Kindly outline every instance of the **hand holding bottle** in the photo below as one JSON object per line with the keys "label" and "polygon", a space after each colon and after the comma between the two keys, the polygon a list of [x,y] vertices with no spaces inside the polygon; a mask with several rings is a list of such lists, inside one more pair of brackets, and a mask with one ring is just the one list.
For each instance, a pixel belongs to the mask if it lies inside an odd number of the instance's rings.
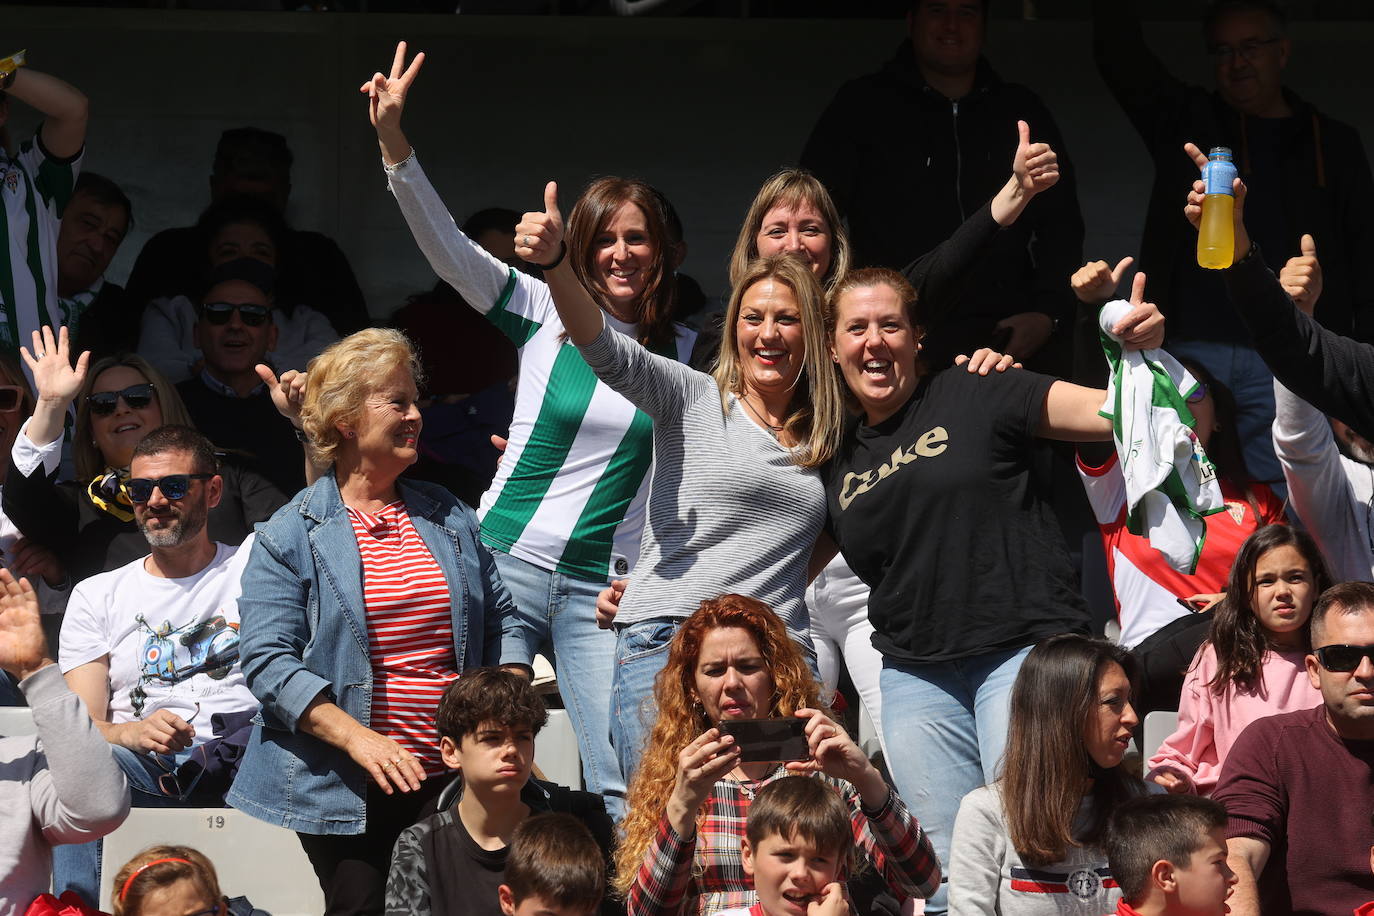
{"label": "hand holding bottle", "polygon": [[[1244,225],[1243,210],[1247,190],[1243,181],[1238,177],[1231,182],[1234,199],[1232,216],[1233,238],[1233,252],[1232,263],[1243,259],[1249,252],[1251,245],[1250,239]],[[1193,187],[1188,196],[1184,211],[1184,215],[1195,228],[1200,227],[1203,214],[1203,204],[1207,194],[1207,188],[1202,180],[1194,181]],[[1206,167],[1209,158],[1194,143],[1187,143],[1184,147],[1185,153],[1191,157],[1200,170]]]}

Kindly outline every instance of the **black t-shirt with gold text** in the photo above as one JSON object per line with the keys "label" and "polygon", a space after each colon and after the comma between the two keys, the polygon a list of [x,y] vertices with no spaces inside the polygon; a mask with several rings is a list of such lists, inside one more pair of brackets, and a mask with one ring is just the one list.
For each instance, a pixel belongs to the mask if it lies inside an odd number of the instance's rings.
{"label": "black t-shirt with gold text", "polygon": [[1089,617],[1052,510],[1034,485],[1030,459],[1052,377],[1019,370],[980,376],[956,367],[922,378],[912,398],[895,414],[874,427],[853,420],[834,459],[823,469],[829,514],[827,526],[853,571],[870,586],[869,615],[875,629],[874,644],[884,656],[900,662],[936,662],[1025,647],[1050,634],[1089,631]]}

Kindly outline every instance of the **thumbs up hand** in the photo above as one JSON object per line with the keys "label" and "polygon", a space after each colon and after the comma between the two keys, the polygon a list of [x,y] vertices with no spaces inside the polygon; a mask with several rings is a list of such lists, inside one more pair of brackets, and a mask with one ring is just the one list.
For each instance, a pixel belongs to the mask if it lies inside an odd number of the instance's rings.
{"label": "thumbs up hand", "polygon": [[1317,257],[1315,241],[1310,234],[1303,234],[1300,243],[1301,256],[1289,259],[1279,273],[1279,281],[1299,309],[1306,314],[1312,315],[1323,286],[1322,270]]}
{"label": "thumbs up hand", "polygon": [[1099,305],[1109,301],[1118,287],[1124,273],[1134,261],[1130,255],[1120,260],[1114,268],[1109,266],[1105,261],[1100,260],[1087,263],[1073,274],[1070,280],[1070,284],[1077,298],[1086,304]]}
{"label": "thumbs up hand", "polygon": [[1144,299],[1146,277],[1143,272],[1138,272],[1133,279],[1132,290],[1129,302],[1132,310],[1118,322],[1111,332],[1120,338],[1127,349],[1142,350],[1161,348],[1165,335],[1165,319],[1155,304]]}
{"label": "thumbs up hand", "polygon": [[1026,121],[1018,121],[1019,141],[1013,163],[1013,174],[1020,189],[1028,196],[1042,192],[1055,184],[1059,178],[1059,170],[1056,152],[1047,144],[1042,142],[1032,143],[1030,139],[1030,129]]}
{"label": "thumbs up hand", "polygon": [[549,181],[544,192],[544,210],[540,212],[526,212],[515,230],[515,251],[522,259],[539,267],[551,268],[562,260],[564,248],[564,220],[558,205],[556,181]]}

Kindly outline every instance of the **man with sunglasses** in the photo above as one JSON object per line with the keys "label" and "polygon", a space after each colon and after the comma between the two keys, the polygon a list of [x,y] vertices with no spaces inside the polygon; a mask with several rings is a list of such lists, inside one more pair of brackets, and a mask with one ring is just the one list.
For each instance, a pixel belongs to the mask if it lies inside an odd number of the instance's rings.
{"label": "man with sunglasses", "polygon": [[1374,582],[1347,582],[1328,589],[1315,604],[1310,621],[1312,651],[1305,659],[1309,678],[1322,693],[1323,703],[1313,709],[1261,718],[1246,728],[1229,753],[1213,797],[1228,809],[1228,863],[1240,880],[1229,903],[1233,916],[1254,916],[1292,913],[1349,913],[1374,896],[1374,877],[1369,868],[1370,813],[1374,808]]}
{"label": "man with sunglasses", "polygon": [[255,367],[268,362],[268,353],[276,347],[278,331],[274,318],[274,271],[269,265],[252,258],[241,258],[215,267],[208,280],[208,288],[200,298],[193,340],[203,356],[202,371],[176,386],[197,428],[220,448],[237,452],[251,468],[270,480],[283,494],[292,495],[305,485],[303,453],[292,424],[274,406],[268,386],[258,375]]}
{"label": "man with sunglasses", "polygon": [[[151,547],[150,556],[84,580],[73,588],[62,630],[59,663],[72,690],[80,696],[129,779],[135,806],[220,805],[219,795],[200,792],[187,771],[203,772],[208,756],[201,749],[217,734],[214,719],[246,719],[259,705],[245,684],[239,661],[238,612],[239,579],[252,537],[241,549],[210,540],[206,527],[208,512],[219,500],[223,485],[209,440],[188,426],[164,426],[148,434],[135,449],[125,487],[139,528]],[[54,862],[58,884],[92,896],[97,889],[94,850],[86,846],[60,850]]]}
{"label": "man with sunglasses", "polygon": [[1374,256],[1374,226],[1367,217],[1374,208],[1374,183],[1359,134],[1354,128],[1325,114],[1284,86],[1283,76],[1293,51],[1281,5],[1271,0],[1213,0],[1202,22],[1205,47],[1213,63],[1215,90],[1187,84],[1172,74],[1149,47],[1131,0],[1093,0],[1095,57],[1100,73],[1147,147],[1156,167],[1141,246],[1140,267],[1149,273],[1168,319],[1170,353],[1200,361],[1236,395],[1239,431],[1249,472],[1259,481],[1283,480],[1269,433],[1275,412],[1271,374],[1256,352],[1219,271],[1201,269],[1195,261],[1195,236],[1178,216],[1178,190],[1198,178],[1194,163],[1180,151],[1188,141],[1205,151],[1218,146],[1231,148],[1239,176],[1255,191],[1246,213],[1251,233],[1273,266],[1298,255],[1301,234],[1311,233],[1323,250],[1327,290],[1315,312],[1318,322],[1339,334],[1374,341],[1374,275],[1367,268]]}

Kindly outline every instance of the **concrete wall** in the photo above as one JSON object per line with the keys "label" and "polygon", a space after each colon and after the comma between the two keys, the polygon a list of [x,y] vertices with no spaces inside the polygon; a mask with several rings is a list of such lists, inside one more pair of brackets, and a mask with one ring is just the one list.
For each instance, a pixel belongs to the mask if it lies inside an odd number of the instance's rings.
{"label": "concrete wall", "polygon": [[[374,314],[386,315],[405,297],[433,280],[386,189],[358,84],[389,62],[397,38],[429,55],[407,113],[408,134],[456,217],[492,204],[522,209],[540,207],[543,182],[557,178],[569,206],[576,188],[597,173],[641,175],[664,190],[681,211],[692,248],[686,268],[711,292],[724,289],[726,259],[745,209],[762,178],[796,158],[813,122],[842,80],[873,69],[890,55],[903,30],[899,22],[264,14],[0,7],[5,48],[28,47],[31,66],[63,76],[86,91],[94,104],[86,166],[119,180],[134,199],[138,224],[110,271],[120,281],[149,233],[192,221],[207,202],[207,174],[217,136],[226,126],[253,123],[286,134],[297,156],[290,216],[295,225],[331,233],[351,258]],[[1088,23],[997,21],[990,36],[989,55],[1004,77],[1034,86],[1056,113],[1079,168],[1090,256],[1134,254],[1151,168],[1136,136],[1104,90],[1087,53]],[[1290,84],[1333,115],[1361,126],[1367,146],[1374,140],[1374,113],[1368,105],[1371,23],[1297,23]],[[1151,23],[1151,42],[1186,79],[1208,78],[1195,24]],[[19,137],[32,130],[33,114],[14,104],[11,125]]]}

